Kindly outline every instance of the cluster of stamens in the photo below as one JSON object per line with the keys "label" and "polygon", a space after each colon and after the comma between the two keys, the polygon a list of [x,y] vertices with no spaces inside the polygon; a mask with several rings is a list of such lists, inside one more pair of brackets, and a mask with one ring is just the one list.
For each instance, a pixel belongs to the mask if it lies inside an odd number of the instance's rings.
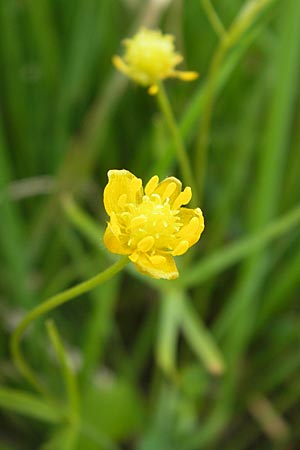
{"label": "cluster of stamens", "polygon": [[157,194],[151,194],[150,196],[144,195],[140,204],[127,204],[125,212],[119,213],[118,220],[121,232],[127,241],[127,245],[133,250],[137,250],[146,253],[150,252],[154,248],[163,251],[170,251],[176,235],[182,225],[177,216],[179,210],[171,210],[168,197],[163,203],[161,197]]}
{"label": "cluster of stamens", "polygon": [[105,208],[110,218],[103,239],[106,246],[112,253],[127,255],[141,273],[147,274],[154,278],[174,279],[179,276],[174,257],[182,255],[198,241],[204,228],[203,214],[199,208],[193,209],[183,207],[191,201],[192,193],[190,186],[181,191],[181,183],[176,177],[168,177],[160,182],[157,175],[153,176],[143,189],[142,181],[127,170],[111,170],[108,174],[109,182],[104,191],[104,202]]}
{"label": "cluster of stamens", "polygon": [[[124,246],[131,250],[133,256],[131,259],[138,258],[139,253],[147,253],[153,262],[161,263],[163,258],[163,254],[170,253],[174,256],[185,253],[189,246],[188,240],[184,239],[178,239],[178,233],[183,225],[180,220],[179,214],[181,205],[188,203],[191,197],[191,191],[189,187],[179,194],[172,204],[170,204],[170,197],[175,192],[177,185],[173,182],[169,183],[161,193],[154,192],[158,184],[158,177],[153,177],[146,186],[144,194],[137,203],[127,203],[127,196],[125,193],[120,195],[118,202],[119,212],[111,214],[111,226],[113,232]],[[197,217],[193,217],[188,225],[191,232],[198,227],[199,222]]]}

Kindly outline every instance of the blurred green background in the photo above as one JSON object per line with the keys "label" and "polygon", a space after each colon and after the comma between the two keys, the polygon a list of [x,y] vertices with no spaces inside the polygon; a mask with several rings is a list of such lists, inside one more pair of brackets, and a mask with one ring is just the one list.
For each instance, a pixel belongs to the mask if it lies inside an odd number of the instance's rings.
{"label": "blurred green background", "polygon": [[[0,426],[0,450],[177,450],[221,449],[226,450],[267,449],[300,449],[300,391],[300,121],[299,106],[300,0],[171,0],[0,0]],[[24,313],[48,297],[105,269],[114,260],[103,247],[102,236],[107,218],[101,200],[109,168],[126,168],[146,182],[153,174],[181,176],[168,131],[155,98],[116,72],[111,63],[112,55],[122,53],[121,40],[132,35],[142,24],[176,35],[176,47],[185,57],[183,68],[200,71],[199,80],[187,84],[173,79],[165,83],[198,181],[205,180],[201,205],[206,221],[205,232],[193,251],[178,260],[181,275],[177,282],[158,282],[138,274],[132,266],[109,282],[52,313],[70,362],[69,374],[77,380],[80,396],[80,424],[75,430],[56,405],[42,398],[23,380],[13,364],[9,350],[10,335]],[[67,406],[66,375],[49,340],[43,319],[25,335],[24,350],[28,359],[55,398]],[[201,162],[207,149],[205,173]]]}

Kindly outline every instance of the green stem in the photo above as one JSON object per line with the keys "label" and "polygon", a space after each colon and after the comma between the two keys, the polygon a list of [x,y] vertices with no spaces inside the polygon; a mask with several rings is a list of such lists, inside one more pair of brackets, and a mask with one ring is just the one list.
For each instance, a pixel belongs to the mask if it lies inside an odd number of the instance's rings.
{"label": "green stem", "polygon": [[59,363],[61,367],[62,373],[65,383],[69,406],[69,416],[70,422],[74,427],[78,426],[80,419],[80,399],[77,380],[74,369],[69,361],[68,356],[64,348],[61,338],[53,320],[46,320],[46,327],[48,334],[49,338],[56,353]]}
{"label": "green stem", "polygon": [[49,393],[44,386],[39,380],[29,365],[28,365],[20,347],[20,343],[24,333],[31,323],[41,316],[61,305],[107,281],[120,271],[129,261],[126,255],[120,259],[114,264],[107,269],[95,276],[85,281],[50,298],[32,310],[25,316],[12,335],[11,344],[11,352],[16,366],[24,377],[30,383],[44,396],[49,397]]}
{"label": "green stem", "polygon": [[226,31],[223,24],[220,19],[210,0],[201,0],[203,7],[212,26],[217,35],[221,38],[222,37],[226,34]]}
{"label": "green stem", "polygon": [[212,59],[209,70],[207,79],[202,122],[196,148],[195,168],[196,166],[199,181],[198,186],[199,197],[201,202],[203,195],[207,165],[207,157],[212,116],[216,93],[218,77],[221,69],[224,58],[228,52],[239,41],[241,37],[250,27],[264,9],[271,4],[274,0],[248,0],[241,9],[237,17],[233,22],[228,31],[222,35],[221,39]]}
{"label": "green stem", "polygon": [[169,128],[170,133],[173,139],[175,148],[177,155],[184,183],[192,188],[193,196],[193,204],[198,206],[198,199],[196,185],[187,154],[187,152],[183,142],[182,137],[168,98],[166,92],[162,83],[159,83],[159,89],[157,94],[157,98],[159,106],[165,118],[167,124]]}

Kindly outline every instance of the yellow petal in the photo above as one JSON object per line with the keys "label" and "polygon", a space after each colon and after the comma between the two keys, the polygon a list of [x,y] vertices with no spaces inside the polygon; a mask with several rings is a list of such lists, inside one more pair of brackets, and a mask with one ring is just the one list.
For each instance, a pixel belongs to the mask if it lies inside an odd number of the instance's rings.
{"label": "yellow petal", "polygon": [[187,240],[181,240],[177,245],[173,251],[172,250],[172,255],[174,256],[178,256],[184,254],[189,249],[190,245],[189,241]]}
{"label": "yellow petal", "polygon": [[193,209],[185,208],[181,208],[178,216],[180,221],[183,225],[179,232],[177,237],[181,240],[187,240],[190,246],[194,245],[199,239],[204,228],[204,220],[202,212],[199,208]]}
{"label": "yellow petal", "polygon": [[198,78],[198,73],[193,71],[174,71],[172,75],[173,76],[183,81],[192,81]]}
{"label": "yellow petal", "polygon": [[113,55],[112,61],[114,65],[118,70],[126,75],[127,75],[130,73],[130,69],[127,64],[123,61],[123,59],[116,55],[114,57]]}
{"label": "yellow petal", "polygon": [[149,96],[150,95],[156,95],[158,92],[159,88],[157,84],[152,84],[148,89]]}
{"label": "yellow petal", "polygon": [[120,241],[114,234],[112,231],[110,224],[109,223],[104,233],[103,240],[105,245],[109,251],[116,254],[120,254],[124,255],[128,254],[132,251],[131,250],[123,246]]}
{"label": "yellow petal", "polygon": [[192,191],[190,187],[188,185],[177,197],[172,205],[172,209],[178,209],[183,205],[185,205],[189,203],[192,197]]}
{"label": "yellow petal", "polygon": [[[158,184],[158,185],[154,191],[154,194],[158,194],[161,198],[165,198],[165,193],[169,194],[170,204],[171,205],[181,192],[181,188],[182,184],[181,183],[177,178],[173,177],[168,177]],[[172,186],[171,191],[170,193],[170,185]]]}
{"label": "yellow petal", "polygon": [[143,194],[142,185],[142,180],[136,177],[130,172],[126,170],[109,170],[108,175],[109,181],[104,190],[104,199],[103,199],[105,208],[108,215],[111,215],[112,212],[121,212],[125,193],[127,195],[126,199],[127,203],[131,203],[136,204],[141,198]]}
{"label": "yellow petal", "polygon": [[142,252],[146,252],[150,251],[153,246],[155,242],[155,240],[153,236],[147,236],[138,242],[137,246],[138,250]]}
{"label": "yellow petal", "polygon": [[135,263],[138,259],[139,257],[139,253],[135,251],[129,256],[129,258],[130,260]]}
{"label": "yellow petal", "polygon": [[152,258],[145,254],[140,254],[139,257],[135,263],[137,270],[144,274],[151,276],[151,278],[172,280],[177,278],[179,274],[174,260],[171,255],[166,255],[162,258],[158,258],[152,257]]}
{"label": "yellow petal", "polygon": [[156,175],[154,175],[148,182],[146,185],[144,190],[146,195],[148,195],[148,196],[152,194],[157,186],[159,182],[159,177]]}

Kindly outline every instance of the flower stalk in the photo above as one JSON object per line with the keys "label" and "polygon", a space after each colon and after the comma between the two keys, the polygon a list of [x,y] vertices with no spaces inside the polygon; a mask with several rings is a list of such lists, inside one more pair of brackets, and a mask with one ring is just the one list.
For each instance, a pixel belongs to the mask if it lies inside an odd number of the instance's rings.
{"label": "flower stalk", "polygon": [[36,376],[32,368],[28,365],[21,348],[20,344],[23,336],[28,327],[38,318],[48,313],[59,306],[77,297],[82,294],[87,292],[99,285],[111,279],[116,274],[122,270],[123,268],[129,261],[127,257],[122,257],[114,264],[102,272],[93,277],[50,298],[29,312],[20,323],[12,335],[11,344],[11,352],[16,366],[25,379],[39,392],[46,397],[51,397],[45,387]]}
{"label": "flower stalk", "polygon": [[193,174],[185,146],[177,123],[170,103],[162,82],[159,82],[159,89],[157,94],[157,98],[160,109],[164,116],[171,135],[173,139],[175,149],[178,160],[184,183],[192,188],[193,193],[193,197],[192,204],[197,206],[198,202],[197,189]]}

